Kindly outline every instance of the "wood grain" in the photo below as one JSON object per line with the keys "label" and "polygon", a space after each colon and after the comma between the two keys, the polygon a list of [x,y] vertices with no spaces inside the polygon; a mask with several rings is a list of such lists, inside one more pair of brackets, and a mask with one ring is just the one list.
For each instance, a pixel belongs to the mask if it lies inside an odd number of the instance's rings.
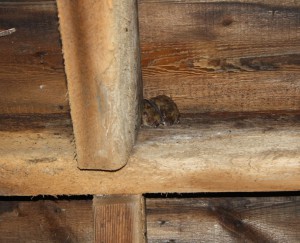
{"label": "wood grain", "polygon": [[144,200],[142,195],[132,195],[112,196],[106,195],[108,196],[95,196],[93,203],[94,211],[95,233],[95,242],[100,242],[113,243],[117,242],[124,243],[130,242],[135,243],[141,243],[146,242],[145,235],[145,215]]}
{"label": "wood grain", "polygon": [[[189,118],[183,118],[180,125],[163,128],[141,130],[135,147],[127,165],[119,171],[109,172],[78,170],[77,166],[71,126],[66,126],[69,121],[61,119],[61,123],[53,122],[53,126],[44,126],[34,125],[38,128],[33,130],[23,128],[25,122],[19,122],[22,128],[18,130],[15,121],[9,130],[1,129],[0,134],[0,195],[33,195],[46,194],[50,195],[63,194],[79,195],[84,194],[138,194],[156,192],[220,192],[237,191],[241,192],[262,191],[296,191],[300,189],[299,159],[300,143],[299,113],[286,116],[279,114],[250,116],[246,114],[219,114],[214,116],[204,116]],[[46,123],[41,121],[42,125]]]}
{"label": "wood grain", "polygon": [[58,28],[58,19],[55,1],[0,1],[0,30],[5,30],[11,28],[16,28],[16,32],[4,37],[0,37],[0,58],[0,114],[16,114],[29,113],[33,114],[42,113],[65,113],[69,112],[68,98],[59,33]]}
{"label": "wood grain", "polygon": [[239,1],[157,1],[141,0],[139,6],[139,14],[142,57],[142,66],[144,86],[144,97],[151,97],[160,94],[170,95],[177,103],[182,113],[224,112],[286,110],[300,110],[300,75],[299,68],[300,61],[299,26],[300,6],[298,2],[292,1]]}
{"label": "wood grain", "polygon": [[[144,96],[149,97],[159,94],[171,95],[178,105],[182,113],[195,113],[225,111],[242,111],[299,110],[299,21],[299,2],[292,0],[279,1],[247,0],[198,1],[190,0],[139,0],[139,11],[144,87]],[[11,35],[1,38],[0,55],[6,57],[1,59],[0,71],[0,114],[25,113],[64,113],[69,111],[67,90],[59,36],[55,1],[0,1],[1,18],[0,30],[16,27],[17,31]]]}
{"label": "wood grain", "polygon": [[[245,196],[225,197],[220,194],[209,194],[203,197],[195,194],[189,196],[181,195],[162,195],[153,199],[154,194],[146,197],[147,229],[148,242],[241,242],[262,242],[263,238],[270,242],[298,242],[300,237],[298,229],[299,221],[300,200],[299,196],[292,196],[296,193],[289,193],[279,197],[266,193],[261,196],[254,197]],[[34,198],[25,202],[25,198],[13,199],[8,197],[1,197],[0,204],[0,242],[20,242],[21,239],[27,242],[93,242],[94,230],[93,204],[91,200],[80,200],[72,198],[65,200],[38,200]]]}
{"label": "wood grain", "polygon": [[138,26],[136,2],[134,0],[121,2],[117,1],[71,1],[62,0],[57,2],[58,6],[65,64],[68,81],[68,87],[70,99],[71,113],[73,123],[78,159],[78,166],[83,169],[117,170],[126,165],[134,143],[140,122],[140,111],[139,106],[142,96],[140,68]]}
{"label": "wood grain", "polygon": [[22,201],[18,200],[14,201],[2,197],[0,203],[0,241],[13,243],[22,242],[80,242],[84,243],[89,242],[93,242],[93,221],[92,200],[49,200],[27,201]]}
{"label": "wood grain", "polygon": [[286,197],[229,197],[209,198],[180,198],[156,199],[150,198],[146,200],[147,208],[147,228],[148,242],[180,242],[184,243],[197,242],[299,242],[300,238],[300,234],[298,229],[300,214],[300,196],[288,196]]}
{"label": "wood grain", "polygon": [[248,3],[246,2],[260,4],[277,6],[292,7],[298,6],[300,5],[298,1],[290,0],[271,0],[273,1],[267,0],[208,0],[210,1],[206,0],[138,0],[139,3],[179,3],[183,4],[190,3],[205,3],[209,2],[212,3],[216,2],[220,3],[221,2],[230,3],[234,2],[235,3]]}

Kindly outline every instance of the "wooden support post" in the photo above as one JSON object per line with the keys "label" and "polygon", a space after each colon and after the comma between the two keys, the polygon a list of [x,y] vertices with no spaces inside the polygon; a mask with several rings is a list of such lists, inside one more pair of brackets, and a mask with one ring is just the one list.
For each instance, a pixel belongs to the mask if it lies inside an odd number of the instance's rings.
{"label": "wooden support post", "polygon": [[134,143],[140,120],[139,101],[142,94],[141,84],[137,13],[137,5],[136,0],[119,1],[115,0],[103,0],[99,1],[89,0],[84,1],[76,0],[57,0],[66,73],[67,77],[71,112],[76,143],[79,168],[88,169],[117,170],[125,165]]}
{"label": "wooden support post", "polygon": [[128,196],[95,196],[93,204],[94,206],[94,215],[95,237],[95,242],[116,243],[114,242],[123,243],[139,243],[146,242],[145,230],[146,228],[145,213],[145,204],[144,199],[142,195],[132,195]]}

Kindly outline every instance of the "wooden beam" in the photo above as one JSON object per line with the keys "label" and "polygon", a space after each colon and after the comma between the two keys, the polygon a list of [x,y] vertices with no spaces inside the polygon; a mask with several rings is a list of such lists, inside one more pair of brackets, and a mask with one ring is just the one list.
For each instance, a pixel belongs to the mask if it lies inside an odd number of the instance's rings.
{"label": "wooden beam", "polygon": [[95,242],[103,242],[112,243],[116,242],[125,243],[129,242],[136,243],[141,243],[146,242],[146,236],[145,227],[146,223],[145,218],[145,208],[144,199],[142,195],[125,195],[123,196],[95,196],[93,204],[94,206],[95,235]]}
{"label": "wooden beam", "polygon": [[[291,7],[300,6],[299,2],[292,0],[283,0],[285,1],[279,0],[274,0],[270,1],[262,0],[211,0],[208,2],[213,3],[217,2],[219,3],[223,2],[228,3],[233,3],[231,2],[238,3],[258,4],[271,5],[280,6]],[[139,4],[148,3],[165,3],[163,4],[170,3],[179,3],[183,4],[192,3],[206,3],[209,1],[205,0],[138,0]]]}
{"label": "wooden beam", "polygon": [[243,197],[187,198],[175,199],[177,198],[158,199],[150,198],[146,200],[147,214],[147,234],[149,243],[160,242],[298,242],[300,238],[299,226],[300,222],[300,196],[272,197],[267,197]]}
{"label": "wooden beam", "polygon": [[65,63],[70,101],[71,112],[75,136],[78,165],[81,169],[118,170],[126,164],[134,143],[140,120],[139,104],[142,93],[140,81],[139,52],[137,12],[136,0],[124,1],[110,0],[99,1],[57,0]]}
{"label": "wooden beam", "polygon": [[300,176],[299,172],[300,164],[300,132],[299,113],[287,115],[275,114],[271,115],[255,114],[223,114],[212,116],[204,115],[192,118],[183,118],[181,124],[170,127],[154,129],[142,129],[127,166],[116,172],[92,171],[79,171],[76,164],[72,131],[71,120],[46,117],[33,125],[25,124],[27,119],[16,119],[2,118],[0,122],[0,169],[1,173],[0,188],[0,195],[10,195],[69,194],[73,195],[90,194],[136,194],[162,192],[219,192],[238,191],[242,192],[261,191],[295,191],[300,190]]}

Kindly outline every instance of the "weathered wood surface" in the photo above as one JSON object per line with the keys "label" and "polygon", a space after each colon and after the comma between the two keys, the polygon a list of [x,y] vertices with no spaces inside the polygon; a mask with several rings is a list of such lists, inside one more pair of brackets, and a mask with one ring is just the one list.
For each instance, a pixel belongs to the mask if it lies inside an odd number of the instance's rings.
{"label": "weathered wood surface", "polygon": [[139,106],[142,96],[142,90],[139,51],[138,22],[136,1],[132,0],[128,1],[108,0],[100,1],[58,0],[58,7],[65,65],[67,77],[72,119],[73,123],[79,167],[83,169],[90,169],[115,170],[122,168],[127,162],[132,149],[140,122],[140,111]]}
{"label": "weathered wood surface", "polygon": [[300,242],[300,233],[299,229],[300,219],[300,197],[296,196],[288,197],[248,197],[212,198],[152,199],[150,198],[146,200],[147,210],[147,228],[148,242],[179,242],[183,243],[200,242],[296,242]]}
{"label": "weathered wood surface", "polygon": [[[172,96],[183,113],[217,111],[290,110],[299,109],[299,12],[299,1],[289,0],[282,1],[246,0],[207,1],[201,0],[139,0],[139,10],[144,88],[144,93],[146,97],[164,93]],[[64,113],[69,111],[68,100],[57,20],[56,1],[0,1],[1,21],[0,30],[14,27],[18,30],[11,35],[0,38],[0,54],[5,57],[0,60],[0,113]]]}
{"label": "weathered wood surface", "polygon": [[280,110],[300,110],[300,39],[300,1],[267,1],[257,0],[219,1],[139,0],[139,13],[144,94],[147,98],[160,94],[172,95],[182,113],[194,113],[226,111],[257,111]]}
{"label": "weathered wood surface", "polygon": [[59,33],[58,28],[58,19],[55,1],[0,1],[0,31],[12,28],[16,28],[16,32],[6,36],[0,37],[0,114],[29,113],[64,113],[69,112],[68,98]]}
{"label": "weathered wood surface", "polygon": [[145,217],[145,203],[144,199],[142,195],[117,195],[113,196],[107,195],[103,195],[101,196],[95,196],[93,201],[94,213],[94,218],[95,242],[116,243],[114,242],[122,243],[126,243],[130,242],[135,243],[142,243],[146,242],[145,233],[146,220]]}
{"label": "weathered wood surface", "polygon": [[93,221],[92,200],[49,200],[27,201],[12,201],[7,198],[1,198],[0,205],[0,241],[4,243],[35,242],[80,242],[84,243],[89,242],[93,242]]}
{"label": "weathered wood surface", "polygon": [[[127,165],[118,172],[82,171],[77,168],[72,132],[69,120],[61,120],[59,124],[55,121],[51,127],[50,117],[46,117],[47,122],[41,121],[42,126],[36,125],[36,129],[32,130],[24,129],[24,122],[19,121],[22,128],[18,131],[16,123],[2,120],[0,124],[7,124],[6,127],[13,127],[8,131],[2,126],[0,130],[0,195],[8,195],[69,194],[73,195],[84,194],[139,194],[149,192],[212,192],[235,191],[292,191],[300,189],[300,134],[299,115],[282,116],[278,115],[264,117],[260,115],[256,118],[235,114],[228,116],[224,115],[214,117],[206,116],[182,119],[182,124],[166,128],[146,129],[141,129],[136,145]],[[14,123],[10,126],[6,123]]]}
{"label": "weathered wood surface", "polygon": [[[300,216],[300,197],[290,193],[283,197],[269,197],[267,193],[262,197],[223,197],[217,194],[206,197],[183,198],[162,198],[146,198],[147,232],[148,242],[257,242],[262,242],[265,238],[266,242],[299,242],[300,234],[298,229]],[[22,240],[28,242],[94,242],[94,228],[93,205],[92,200],[52,200],[22,201],[18,200],[12,201],[7,198],[2,197],[0,203],[0,241],[12,243]]]}
{"label": "weathered wood surface", "polygon": [[293,7],[298,6],[299,6],[299,2],[294,0],[247,0],[200,0],[138,0],[139,4],[148,3],[179,3],[183,4],[192,3],[216,3],[214,2],[220,3],[224,2],[225,3],[243,3],[262,4],[267,5],[271,4],[275,6]]}

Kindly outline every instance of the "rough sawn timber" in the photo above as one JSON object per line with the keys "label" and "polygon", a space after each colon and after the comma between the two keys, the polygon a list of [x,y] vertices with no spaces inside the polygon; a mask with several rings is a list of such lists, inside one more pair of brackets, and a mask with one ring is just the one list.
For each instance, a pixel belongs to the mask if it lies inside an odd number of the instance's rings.
{"label": "rough sawn timber", "polygon": [[93,242],[93,219],[92,200],[71,200],[75,198],[69,198],[66,200],[37,200],[35,197],[30,200],[20,197],[16,198],[9,198],[1,197],[0,206],[0,242],[8,242],[12,243],[23,242],[64,242],[68,243],[73,242]]}
{"label": "rough sawn timber", "polygon": [[[68,120],[52,125],[48,122],[46,127],[26,128],[22,125],[23,130],[18,130],[15,124],[10,130],[1,128],[0,139],[0,195],[7,195],[72,194],[70,195],[87,194],[136,194],[162,192],[224,192],[233,191],[237,192],[266,191],[295,191],[300,189],[300,134],[299,115],[266,117],[262,116],[252,118],[242,117],[237,121],[238,114],[231,117],[221,116],[217,117],[203,116],[199,118],[187,119],[182,119],[182,124],[171,127],[154,129],[142,129],[139,134],[137,142],[127,165],[119,171],[113,172],[78,170],[75,158],[75,149],[72,140],[72,128]],[[11,121],[1,121],[1,125]]]}
{"label": "rough sawn timber", "polygon": [[103,242],[112,243],[116,242],[121,243],[146,243],[146,234],[145,230],[146,226],[145,211],[145,203],[143,195],[101,195],[99,196],[94,196],[93,204],[94,212],[94,225],[95,242]]}
{"label": "rough sawn timber", "polygon": [[183,243],[198,242],[300,242],[300,236],[299,228],[300,218],[300,196],[290,196],[287,192],[285,196],[267,197],[268,193],[261,197],[256,193],[255,197],[219,197],[209,198],[212,194],[202,197],[184,198],[184,194],[179,198],[148,198],[146,201],[147,215],[148,243],[179,242]]}
{"label": "rough sawn timber", "polygon": [[69,106],[66,79],[64,69],[59,30],[58,29],[58,19],[55,1],[0,1],[0,31],[15,28],[16,32],[6,36],[0,37],[0,114],[36,114],[65,113],[69,113]]}
{"label": "rough sawn timber", "polygon": [[[296,110],[300,108],[299,65],[299,14],[300,2],[292,0],[275,0],[271,1],[259,0],[186,0],[141,0],[138,2],[144,89],[144,95],[148,97],[163,93],[169,95],[176,101],[182,113],[220,111]],[[56,1],[0,1],[1,21],[0,30],[16,27],[17,31],[9,36],[1,37],[0,54],[5,57],[0,60],[0,114],[25,113],[65,113],[69,111],[68,98],[58,27]]]}
{"label": "rough sawn timber", "polygon": [[300,21],[300,1],[273,1],[251,0],[228,1],[162,0],[139,0],[139,19],[144,91],[144,97],[150,97],[162,94],[171,95],[182,113],[261,111],[300,110]]}
{"label": "rough sawn timber", "polygon": [[109,0],[97,1],[90,0],[86,1],[60,0],[57,1],[65,64],[65,69],[67,77],[71,112],[74,130],[78,160],[78,166],[82,169],[118,170],[126,164],[135,140],[140,121],[139,109],[140,99],[142,94],[139,61],[139,52],[137,10],[136,1],[132,0],[128,1]]}
{"label": "rough sawn timber", "polygon": [[[174,196],[181,198],[174,198],[173,194],[157,196],[147,195],[146,201],[147,239],[149,243],[178,242],[234,242],[247,241],[262,242],[262,239],[267,239],[267,242],[299,242],[300,236],[299,228],[300,220],[300,196],[291,196],[296,193],[283,193],[281,197],[264,193],[264,197],[260,197],[261,194],[254,194],[256,198],[247,196],[239,197],[225,197],[220,194],[210,194],[200,195],[194,194],[187,197],[183,194]],[[29,242],[93,242],[94,237],[93,200],[74,200],[74,197],[56,200],[57,199],[47,200],[43,199],[38,201],[36,197],[25,198],[21,197],[16,198],[2,197],[0,203],[0,242],[19,242],[21,238]]]}

